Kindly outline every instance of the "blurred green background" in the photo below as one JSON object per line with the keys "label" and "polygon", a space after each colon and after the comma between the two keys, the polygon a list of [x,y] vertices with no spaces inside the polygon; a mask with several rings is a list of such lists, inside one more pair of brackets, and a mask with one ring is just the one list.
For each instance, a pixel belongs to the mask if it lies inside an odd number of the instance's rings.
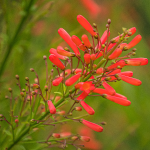
{"label": "blurred green background", "polygon": [[[20,77],[21,86],[24,87],[25,81],[24,79],[27,75],[33,82],[35,75],[28,70],[33,67],[37,72],[40,78],[40,84],[44,87],[46,74],[45,63],[43,59],[43,55],[49,56],[49,48],[56,48],[60,43],[64,46],[67,46],[60,37],[57,31],[59,28],[63,28],[71,35],[76,35],[80,37],[84,34],[88,34],[79,24],[76,19],[77,14],[83,15],[91,23],[96,22],[101,36],[106,29],[107,18],[110,18],[112,22],[110,26],[110,33],[111,31],[110,39],[122,32],[122,27],[130,28],[135,27],[137,28],[137,32],[128,40],[130,41],[135,35],[140,34],[142,35],[142,41],[136,46],[137,50],[136,57],[143,57],[150,58],[150,13],[149,9],[150,5],[150,0],[95,0],[93,5],[87,5],[88,1],[80,0],[52,0],[54,1],[48,0],[0,0],[0,67],[3,67],[3,71],[1,71],[0,84],[0,113],[7,116],[10,115],[6,111],[9,107],[9,100],[5,99],[5,95],[8,95],[8,88],[11,86],[14,92],[14,97],[20,92],[16,84],[15,76],[17,73]],[[149,63],[147,66],[131,67],[127,67],[123,70],[129,70],[134,72],[133,77],[140,79],[143,83],[139,88],[121,81],[111,85],[115,88],[116,92],[124,95],[131,101],[131,105],[128,108],[106,100],[100,97],[88,97],[85,101],[94,108],[95,112],[94,116],[87,119],[96,123],[104,121],[107,122],[102,133],[97,133],[93,132],[96,140],[99,144],[99,148],[94,149],[111,150],[150,150],[150,97],[150,76]],[[24,147],[27,150],[34,150],[34,146],[25,144]],[[49,71],[52,67],[48,59]],[[31,7],[29,8],[25,7],[31,2]],[[66,149],[76,149],[70,146]],[[70,125],[77,125],[77,122]]]}

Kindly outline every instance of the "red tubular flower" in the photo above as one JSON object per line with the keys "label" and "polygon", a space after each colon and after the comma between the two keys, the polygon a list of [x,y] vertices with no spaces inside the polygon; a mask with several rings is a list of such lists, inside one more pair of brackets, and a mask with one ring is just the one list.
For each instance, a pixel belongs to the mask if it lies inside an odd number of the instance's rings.
{"label": "red tubular flower", "polygon": [[113,96],[106,94],[104,94],[103,97],[118,104],[125,106],[128,106],[132,103],[130,101],[125,98],[125,99],[117,96]]}
{"label": "red tubular flower", "polygon": [[59,58],[65,60],[68,58],[57,53],[56,49],[52,48],[48,51],[52,54],[53,54]]}
{"label": "red tubular flower", "polygon": [[132,59],[127,59],[125,60],[127,65],[136,66],[140,66],[149,64],[148,63],[148,59],[146,58],[130,58]]}
{"label": "red tubular flower", "polygon": [[90,141],[90,137],[86,136],[81,136],[80,139],[81,140],[84,142],[89,142]]}
{"label": "red tubular flower", "polygon": [[85,55],[84,53],[84,59],[86,64],[89,64],[90,62],[91,57],[90,54],[86,53]]}
{"label": "red tubular flower", "polygon": [[61,27],[58,31],[59,35],[63,38],[72,49],[77,56],[80,56],[80,53],[74,42],[72,40],[69,34],[62,28]]}
{"label": "red tubular flower", "polygon": [[121,79],[122,80],[130,84],[137,86],[141,85],[143,83],[141,81],[135,78],[134,78],[127,76],[119,74],[119,76]]}
{"label": "red tubular flower", "polygon": [[82,100],[81,99],[80,103],[85,110],[86,110],[89,115],[94,115],[95,112],[94,109],[87,104]]}
{"label": "red tubular flower", "polygon": [[91,60],[96,60],[96,55],[95,54],[91,54]]}
{"label": "red tubular flower", "polygon": [[62,82],[63,78],[64,77],[59,77],[55,79],[52,81],[53,86],[57,86]]}
{"label": "red tubular flower", "polygon": [[91,91],[84,91],[81,93],[82,94],[78,96],[77,99],[78,100],[83,100],[89,95]]}
{"label": "red tubular flower", "polygon": [[118,67],[119,65],[121,68],[127,65],[124,60],[121,60],[119,61],[114,64],[111,65],[106,69],[110,70]]}
{"label": "red tubular flower", "polygon": [[55,114],[56,113],[56,109],[51,100],[49,100],[47,101],[49,109],[49,110],[51,114]]}
{"label": "red tubular flower", "polygon": [[71,57],[76,55],[72,53],[61,49],[57,49],[57,53],[61,55]]}
{"label": "red tubular flower", "polygon": [[86,47],[91,47],[91,44],[89,40],[87,35],[85,33],[83,36],[82,34],[82,38],[81,36],[83,42]]}
{"label": "red tubular flower", "polygon": [[85,82],[80,82],[75,85],[75,89],[79,89],[84,83]]}
{"label": "red tubular flower", "polygon": [[116,44],[117,43],[110,43],[107,50],[108,51],[113,48]]}
{"label": "red tubular flower", "polygon": [[113,96],[119,97],[125,99],[127,99],[127,97],[125,97],[125,96],[118,93],[114,93],[116,94]]}
{"label": "red tubular flower", "polygon": [[99,67],[96,71],[96,74],[102,74],[104,70],[102,67],[100,69]]}
{"label": "red tubular flower", "polygon": [[131,32],[131,35],[130,36],[134,34],[136,32],[136,28],[134,27],[131,28],[127,31]]}
{"label": "red tubular flower", "polygon": [[65,67],[61,61],[60,61],[56,55],[52,54],[49,56],[50,61],[62,70],[66,69],[65,68]]}
{"label": "red tubular flower", "polygon": [[123,43],[119,45],[119,47],[122,51],[123,49],[127,44],[128,43]]}
{"label": "red tubular flower", "polygon": [[71,38],[74,43],[83,51],[85,51],[86,47],[82,44],[82,42],[77,36],[73,35]]}
{"label": "red tubular flower", "polygon": [[119,48],[117,48],[111,55],[110,54],[108,58],[110,59],[114,59],[120,56],[122,52],[123,51]]}
{"label": "red tubular flower", "polygon": [[102,84],[104,88],[108,91],[110,95],[114,95],[116,92],[107,82],[103,82]]}
{"label": "red tubular flower", "polygon": [[133,72],[131,71],[124,71],[126,72],[122,72],[118,74],[123,75],[131,77],[133,76]]}
{"label": "red tubular flower", "polygon": [[142,39],[141,35],[137,35],[131,42],[124,47],[125,50],[129,49],[133,47],[138,44],[141,40]]}
{"label": "red tubular flower", "polygon": [[91,54],[91,59],[94,60],[98,59],[99,57],[103,56],[102,52],[99,52],[95,54]]}
{"label": "red tubular flower", "polygon": [[92,36],[95,36],[97,33],[93,31],[93,28],[90,24],[82,15],[78,15],[77,18],[78,22],[89,32]]}
{"label": "red tubular flower", "polygon": [[100,126],[96,124],[83,119],[81,121],[82,125],[83,124],[95,131],[98,132],[102,132],[103,130],[104,129]]}
{"label": "red tubular flower", "polygon": [[95,88],[92,92],[100,94],[111,94],[105,89],[99,88]]}
{"label": "red tubular flower", "polygon": [[55,138],[60,138],[60,134],[56,133],[54,133],[51,135]]}
{"label": "red tubular flower", "polygon": [[73,84],[80,78],[81,74],[79,73],[75,75],[65,81],[65,85],[67,86],[71,86]]}

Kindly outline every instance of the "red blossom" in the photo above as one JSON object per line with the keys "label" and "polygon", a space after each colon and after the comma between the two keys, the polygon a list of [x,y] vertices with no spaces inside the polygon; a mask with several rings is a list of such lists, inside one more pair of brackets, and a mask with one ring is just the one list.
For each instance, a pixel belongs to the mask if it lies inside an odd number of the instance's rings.
{"label": "red blossom", "polygon": [[50,61],[62,70],[66,69],[65,68],[65,67],[61,61],[60,61],[56,55],[52,54],[49,56]]}
{"label": "red blossom", "polygon": [[56,109],[51,100],[49,100],[47,101],[49,109],[49,110],[51,114],[55,114],[56,113]]}
{"label": "red blossom", "polygon": [[108,91],[110,95],[114,95],[116,93],[115,89],[112,88],[107,82],[103,82],[102,84],[104,88]]}
{"label": "red blossom", "polygon": [[57,86],[62,82],[63,78],[64,77],[59,77],[55,79],[52,81],[53,86]]}
{"label": "red blossom", "polygon": [[90,63],[90,58],[91,58],[90,54],[85,53],[87,54],[84,55],[84,59],[87,65],[88,64]]}
{"label": "red blossom", "polygon": [[100,126],[96,124],[83,119],[81,121],[82,125],[83,124],[95,131],[98,132],[102,132],[103,130],[104,129]]}
{"label": "red blossom", "polygon": [[83,35],[82,36],[82,40],[85,46],[89,48],[91,47],[91,44],[89,40],[87,35],[85,34]]}

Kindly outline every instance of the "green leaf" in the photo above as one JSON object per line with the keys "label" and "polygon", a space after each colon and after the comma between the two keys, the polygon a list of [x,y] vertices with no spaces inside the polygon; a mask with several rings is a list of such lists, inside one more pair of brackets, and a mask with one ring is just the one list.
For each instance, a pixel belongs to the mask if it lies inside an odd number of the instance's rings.
{"label": "green leaf", "polygon": [[8,136],[12,137],[12,133],[8,130],[3,130],[3,132],[5,132]]}
{"label": "green leaf", "polygon": [[24,146],[22,145],[17,145],[13,147],[12,150],[26,150]]}
{"label": "green leaf", "polygon": [[60,92],[54,92],[54,93],[62,96],[64,95]]}
{"label": "green leaf", "polygon": [[39,102],[45,106],[45,102],[43,101],[41,101]]}

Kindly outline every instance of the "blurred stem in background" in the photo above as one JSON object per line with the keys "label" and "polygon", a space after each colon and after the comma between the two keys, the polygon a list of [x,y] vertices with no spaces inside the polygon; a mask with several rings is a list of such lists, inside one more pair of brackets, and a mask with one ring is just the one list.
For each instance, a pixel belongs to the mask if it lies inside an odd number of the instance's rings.
{"label": "blurred stem in background", "polygon": [[5,55],[2,61],[0,68],[0,80],[3,73],[8,59],[12,51],[12,50],[16,43],[18,39],[20,33],[26,21],[31,14],[30,12],[31,8],[36,0],[30,0],[26,5],[23,11],[24,13],[25,14],[21,16],[23,17],[21,18],[17,28],[16,29],[16,30],[13,37],[9,40],[7,49],[6,50]]}

